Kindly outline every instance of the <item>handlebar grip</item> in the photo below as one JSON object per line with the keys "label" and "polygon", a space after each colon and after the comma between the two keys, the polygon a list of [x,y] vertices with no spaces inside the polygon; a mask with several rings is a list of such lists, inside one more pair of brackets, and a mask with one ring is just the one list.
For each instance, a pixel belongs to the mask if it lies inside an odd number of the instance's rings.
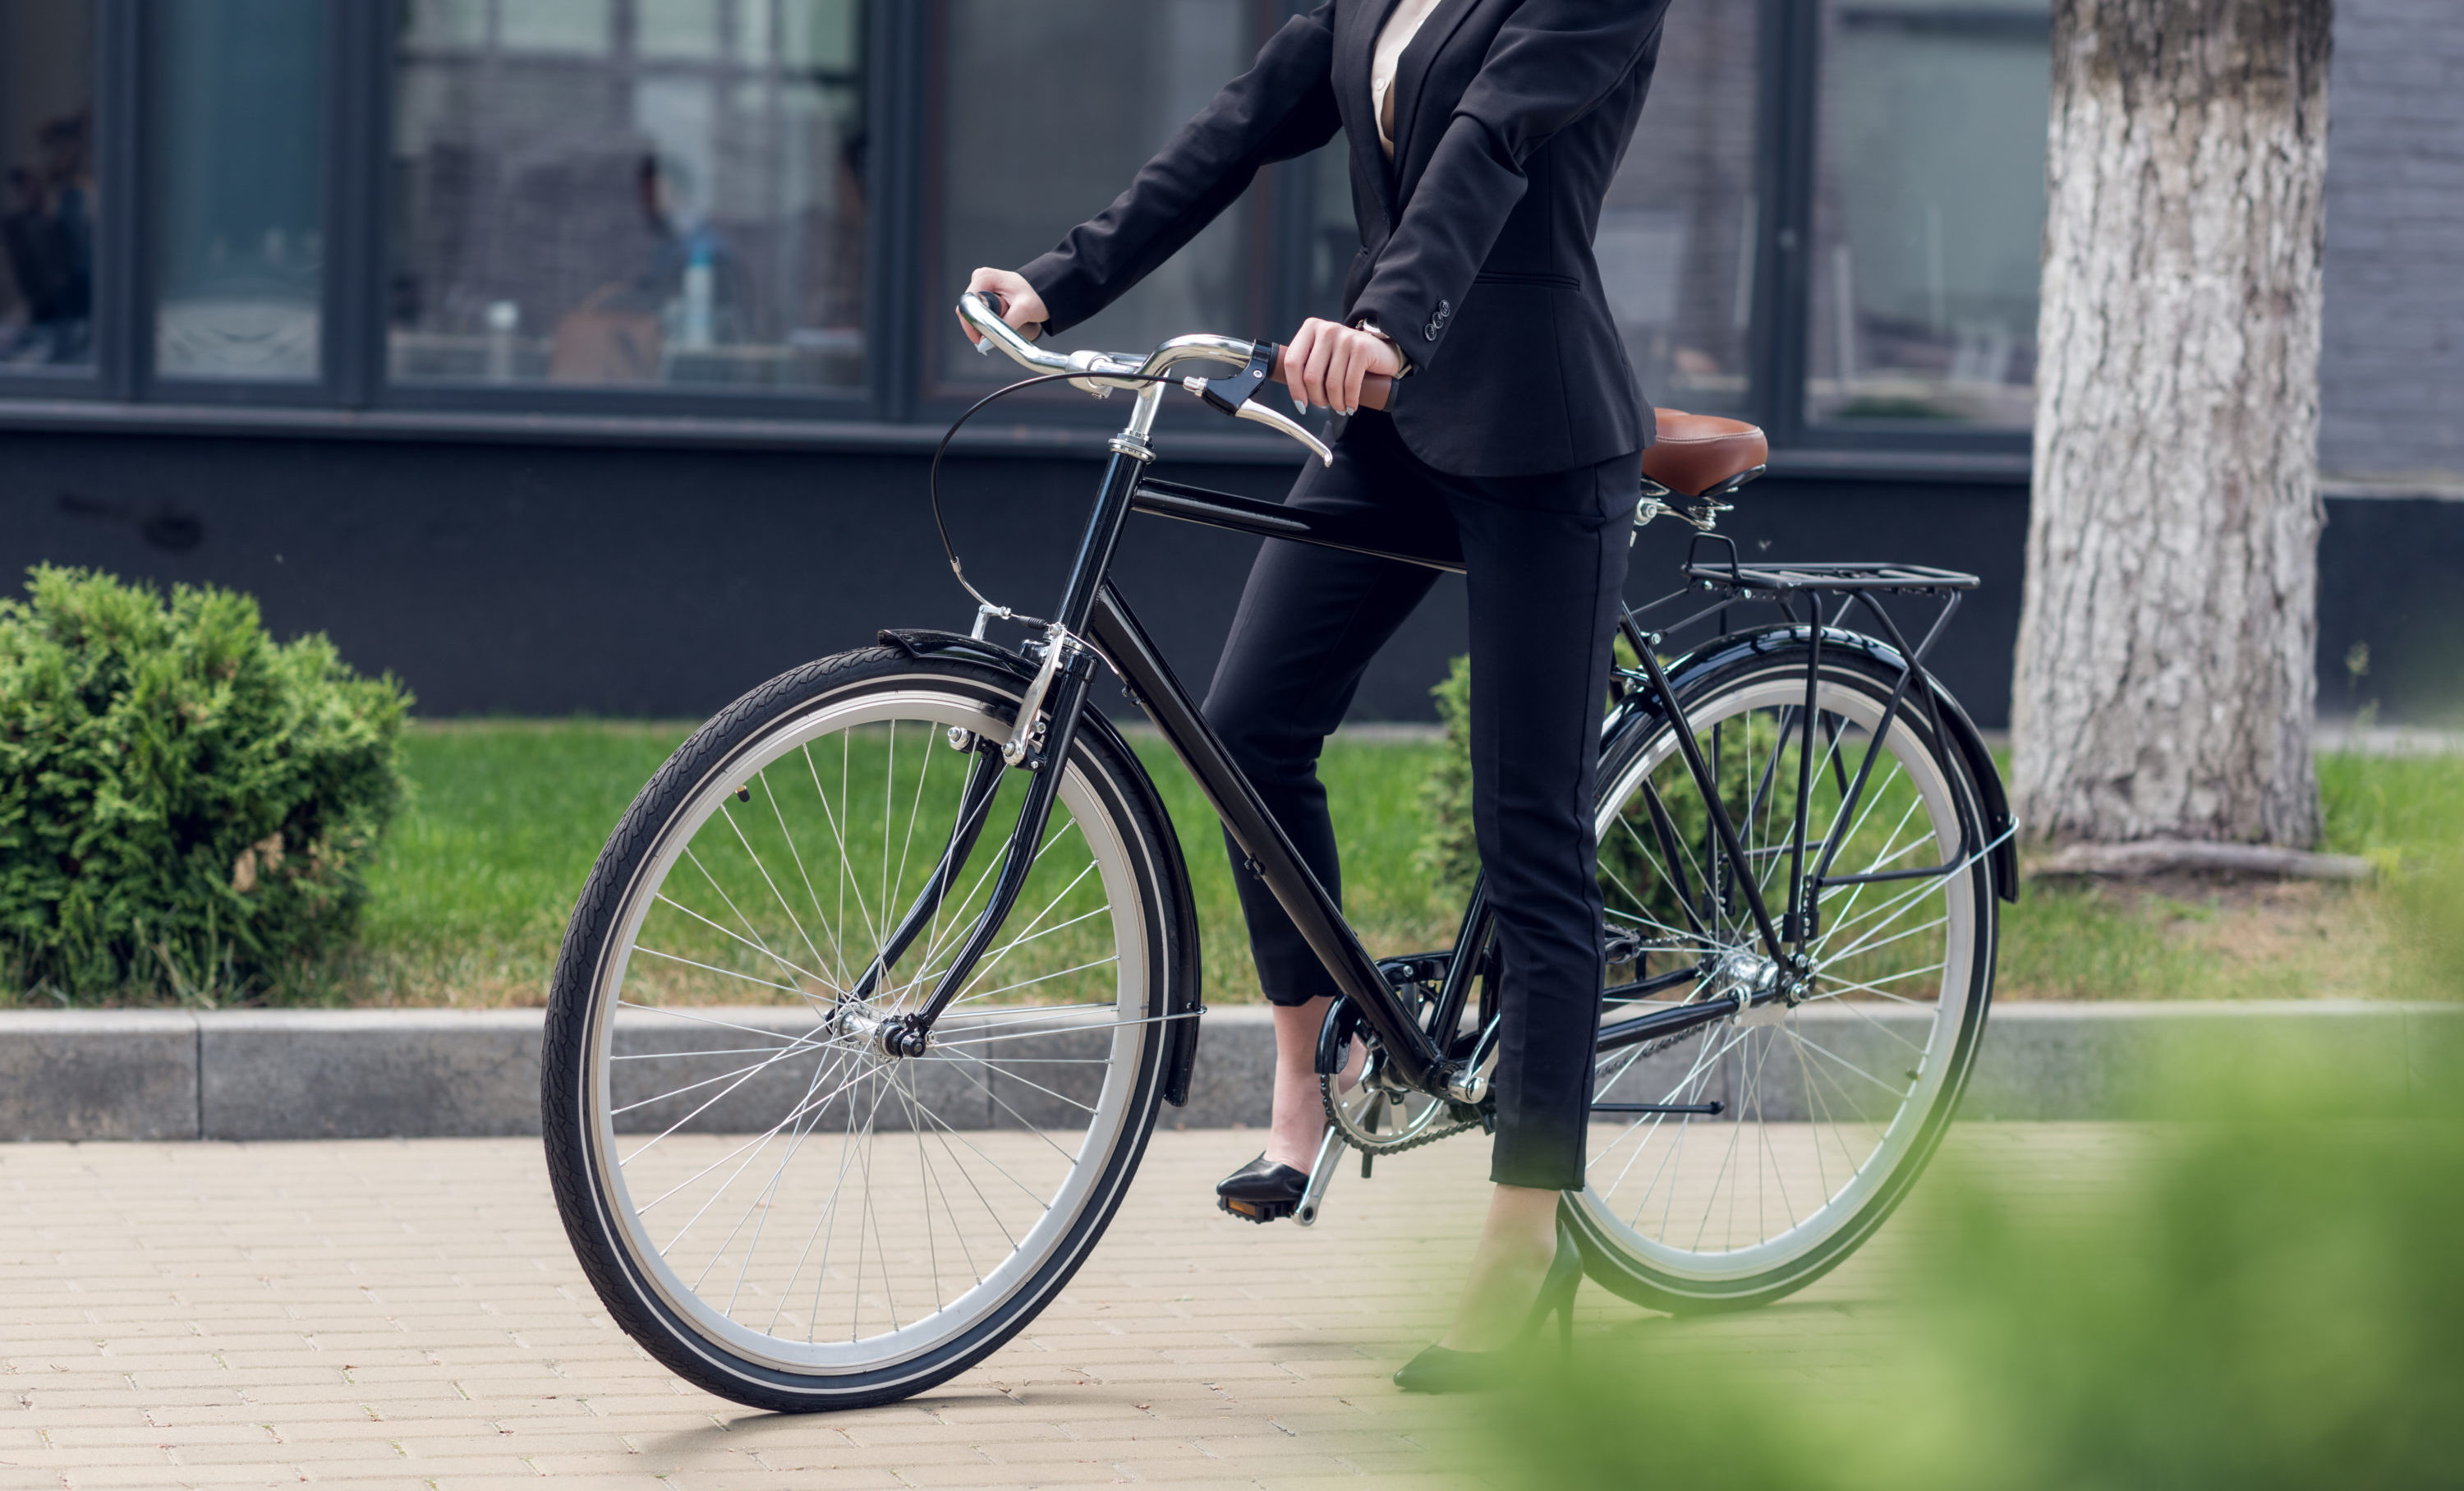
{"label": "handlebar grip", "polygon": [[[1365,409],[1383,410],[1387,408],[1393,381],[1390,377],[1372,373],[1364,376],[1360,392],[1360,406]],[[1284,354],[1287,349],[1281,344],[1273,346],[1273,361],[1268,376],[1272,381],[1288,384],[1284,366]]]}

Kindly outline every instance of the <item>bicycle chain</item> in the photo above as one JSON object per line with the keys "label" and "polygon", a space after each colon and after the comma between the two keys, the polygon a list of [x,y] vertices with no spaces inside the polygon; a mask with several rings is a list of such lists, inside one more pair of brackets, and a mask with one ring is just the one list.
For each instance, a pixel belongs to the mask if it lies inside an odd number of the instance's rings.
{"label": "bicycle chain", "polygon": [[[1407,1151],[1485,1125],[1479,1120],[1435,1125],[1402,1140],[1363,1139],[1340,1109],[1334,1078],[1320,1074],[1322,1105],[1329,1124],[1351,1147],[1372,1155],[1389,1155]],[[1702,1029],[1682,1032],[1645,1044],[1634,1060],[1645,1059],[1703,1035]]]}
{"label": "bicycle chain", "polygon": [[1397,1140],[1363,1139],[1339,1110],[1333,1078],[1320,1075],[1322,1102],[1329,1124],[1350,1146],[1371,1155],[1386,1155],[1403,1152],[1464,1132],[1485,1126],[1478,1120],[1447,1124],[1435,1124],[1408,1138]]}

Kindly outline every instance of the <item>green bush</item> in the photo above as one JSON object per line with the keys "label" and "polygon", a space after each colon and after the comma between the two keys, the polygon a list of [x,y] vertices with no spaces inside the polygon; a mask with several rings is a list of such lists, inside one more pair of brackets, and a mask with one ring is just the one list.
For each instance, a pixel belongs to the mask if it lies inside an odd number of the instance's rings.
{"label": "green bush", "polygon": [[1460,655],[1452,659],[1447,679],[1430,689],[1445,729],[1444,751],[1432,764],[1419,792],[1424,833],[1415,854],[1415,866],[1445,894],[1456,897],[1466,894],[1480,867],[1473,821],[1469,737],[1469,657]]}
{"label": "green bush", "polygon": [[[1466,894],[1480,868],[1472,811],[1472,777],[1469,753],[1470,679],[1468,656],[1453,657],[1447,679],[1430,690],[1446,731],[1444,748],[1420,787],[1422,835],[1415,856],[1416,867],[1449,897]],[[1683,919],[1674,888],[1663,882],[1641,846],[1659,847],[1644,807],[1639,800],[1626,810],[1634,834],[1611,832],[1598,846],[1601,871],[1626,898],[1623,911],[1644,911],[1673,926]],[[1708,811],[1701,794],[1689,785],[1667,792],[1668,774],[1662,772],[1663,804],[1679,841],[1698,850],[1698,863],[1707,861]],[[1740,813],[1751,789],[1746,754],[1732,751],[1722,758],[1719,780],[1731,812]],[[1636,658],[1621,637],[1614,652],[1617,667],[1636,667]]]}
{"label": "green bush", "polygon": [[365,865],[404,794],[397,746],[411,699],[392,680],[358,677],[321,634],[276,645],[250,597],[209,588],[176,587],[170,597],[97,573],[45,567],[33,570],[26,601],[0,601],[0,978],[58,1002],[149,996],[209,1004],[275,990],[348,940],[363,897]]}
{"label": "green bush", "polygon": [[[2207,1120],[2135,1132],[2115,1148],[2127,1159],[2087,1188],[1985,1162],[2024,1152],[1982,1124],[1953,1133],[1969,1153],[1926,1180],[1882,1301],[1779,1305],[1750,1338],[1710,1322],[1665,1322],[1586,1343],[1572,1371],[1536,1377],[1493,1420],[1510,1482],[1552,1491],[1671,1487],[1691,1491],[2253,1491],[2454,1486],[2464,1458],[2464,1286],[2453,1241],[2464,1223],[2464,1127],[2448,1094],[2413,1120],[2329,1118],[2351,1100],[2349,1074],[2295,1059],[2167,1072]],[[1788,1336],[1839,1311],[1859,1323],[1824,1339],[1837,1355],[1817,1369],[1789,1351]]]}

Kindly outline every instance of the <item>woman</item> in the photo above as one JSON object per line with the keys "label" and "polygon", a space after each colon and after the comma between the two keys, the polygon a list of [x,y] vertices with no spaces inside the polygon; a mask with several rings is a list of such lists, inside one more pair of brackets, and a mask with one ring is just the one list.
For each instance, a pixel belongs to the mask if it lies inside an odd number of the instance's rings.
{"label": "woman", "polygon": [[[1107,210],[1019,272],[978,269],[969,287],[1001,294],[1010,324],[1057,333],[1097,312],[1176,252],[1243,191],[1259,167],[1347,135],[1359,238],[1340,323],[1308,320],[1289,344],[1292,397],[1341,415],[1334,465],[1305,472],[1287,501],[1391,523],[1399,548],[1446,544],[1465,558],[1470,606],[1474,813],[1503,962],[1492,1200],[1460,1309],[1444,1339],[1397,1373],[1405,1388],[1443,1391],[1496,1380],[1509,1346],[1570,1303],[1580,1267],[1555,1218],[1559,1193],[1579,1187],[1603,966],[1591,817],[1598,720],[1649,420],[1608,309],[1591,249],[1604,192],[1632,137],[1653,69],[1666,0],[1331,0],[1287,25]],[[1434,571],[1330,549],[1267,542],[1252,570],[1208,699],[1207,715],[1324,884],[1339,892],[1337,853],[1314,763],[1372,656],[1427,592]],[[1262,1220],[1287,1213],[1306,1183],[1324,1122],[1310,1058],[1332,982],[1236,850],[1233,857],[1264,990],[1275,1008],[1278,1063],[1269,1147],[1219,1188],[1228,1207]],[[1386,413],[1357,412],[1363,377],[1399,377]]]}

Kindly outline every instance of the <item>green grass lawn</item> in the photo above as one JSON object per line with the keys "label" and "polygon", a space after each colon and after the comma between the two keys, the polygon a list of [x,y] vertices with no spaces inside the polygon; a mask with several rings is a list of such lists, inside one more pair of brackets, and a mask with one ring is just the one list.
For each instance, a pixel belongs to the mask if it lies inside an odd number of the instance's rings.
{"label": "green grass lawn", "polygon": [[[2062,888],[2035,884],[2006,912],[2000,991],[2007,998],[2159,998],[2373,996],[2423,991],[2404,953],[2457,935],[2448,928],[2457,846],[2464,843],[2464,757],[2374,758],[2329,754],[2320,764],[2331,850],[2370,855],[2387,868],[2376,886]],[[491,722],[419,724],[405,746],[415,792],[376,870],[361,946],[319,995],[330,1003],[512,1005],[539,1003],[571,903],[605,837],[635,791],[691,728],[685,724]],[[1412,864],[1421,831],[1419,790],[1441,748],[1431,742],[1336,739],[1323,764],[1347,868],[1346,905],[1374,949],[1383,954],[1445,945],[1460,908]],[[1258,995],[1219,830],[1200,796],[1161,744],[1144,737],[1137,746],[1161,788],[1193,871],[1203,931],[1207,996],[1220,1002]]]}

